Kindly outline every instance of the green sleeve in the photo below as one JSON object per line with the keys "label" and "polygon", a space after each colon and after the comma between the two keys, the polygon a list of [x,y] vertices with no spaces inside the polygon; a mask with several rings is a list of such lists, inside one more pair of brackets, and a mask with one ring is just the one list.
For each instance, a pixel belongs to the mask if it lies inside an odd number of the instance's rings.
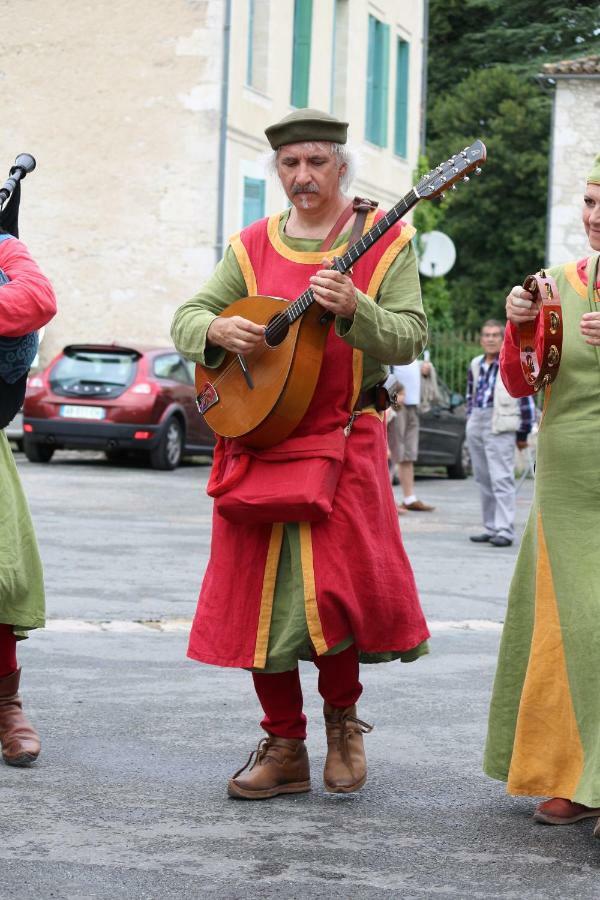
{"label": "green sleeve", "polygon": [[370,297],[358,291],[358,304],[353,320],[336,318],[336,333],[352,346],[363,351],[365,355],[365,377],[369,367],[395,364],[399,365],[410,363],[420,354],[427,341],[427,322],[422,303],[416,256],[413,246],[410,242],[398,255],[386,273],[374,302]]}
{"label": "green sleeve", "polygon": [[232,302],[247,295],[247,288],[240,268],[232,248],[228,246],[222,259],[217,266],[213,274],[199,292],[177,309],[171,327],[171,337],[176,348],[188,359],[210,368],[218,367],[224,359],[225,349],[206,345],[206,333],[213,319]]}

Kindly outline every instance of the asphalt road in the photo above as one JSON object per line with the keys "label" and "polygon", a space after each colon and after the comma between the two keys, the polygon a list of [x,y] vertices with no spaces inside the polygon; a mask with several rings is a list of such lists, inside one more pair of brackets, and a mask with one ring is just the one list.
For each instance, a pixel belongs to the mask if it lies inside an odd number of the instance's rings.
{"label": "asphalt road", "polygon": [[[466,536],[479,530],[478,499],[474,484],[433,477],[418,479],[418,495],[436,505],[435,513],[405,515],[401,525],[432,630],[431,655],[413,664],[364,667],[360,715],[377,726],[366,742],[371,774],[363,792],[342,798],[325,794],[320,783],[325,744],[313,666],[302,665],[314,791],[258,804],[227,800],[225,782],[259,740],[258,709],[247,673],[200,666],[185,659],[186,634],[208,550],[210,509],[204,490],[208,468],[190,463],[174,473],[159,473],[135,466],[114,469],[98,457],[59,453],[49,466],[18,463],[32,506],[46,570],[50,628],[33,636],[20,650],[27,709],[43,734],[43,755],[30,771],[0,767],[0,898],[252,898],[582,898],[600,896],[600,841],[593,841],[591,820],[568,828],[547,828],[531,823],[532,800],[506,797],[503,787],[480,772],[486,714],[507,590],[517,551],[470,545]],[[526,518],[532,485],[526,482],[518,500],[519,531]]]}

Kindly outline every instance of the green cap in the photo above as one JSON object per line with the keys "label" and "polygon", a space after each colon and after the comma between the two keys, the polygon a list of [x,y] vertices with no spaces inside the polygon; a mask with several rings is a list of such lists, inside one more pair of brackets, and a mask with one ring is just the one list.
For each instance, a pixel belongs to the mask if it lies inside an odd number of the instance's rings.
{"label": "green cap", "polygon": [[587,183],[600,184],[600,154],[595,158],[591,172],[587,175]]}
{"label": "green cap", "polygon": [[266,135],[271,147],[275,150],[284,145],[308,141],[328,141],[341,144],[347,143],[347,136],[348,122],[341,121],[325,112],[309,108],[296,110],[265,130]]}

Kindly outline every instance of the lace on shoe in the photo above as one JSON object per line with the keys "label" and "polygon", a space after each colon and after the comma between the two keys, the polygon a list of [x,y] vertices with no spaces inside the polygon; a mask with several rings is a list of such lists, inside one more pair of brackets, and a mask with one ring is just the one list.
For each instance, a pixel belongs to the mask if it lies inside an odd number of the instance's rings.
{"label": "lace on shoe", "polygon": [[247,769],[250,771],[256,766],[261,764],[263,760],[270,756],[276,759],[277,755],[275,751],[280,749],[273,741],[273,737],[269,735],[261,739],[258,744],[256,749],[252,751],[247,761],[232,777],[234,779]]}
{"label": "lace on shoe", "polygon": [[343,713],[337,723],[339,728],[337,736],[338,748],[342,755],[343,760],[348,764],[350,763],[348,748],[349,737],[354,733],[360,733],[364,734],[372,732],[374,726],[369,724],[349,713]]}

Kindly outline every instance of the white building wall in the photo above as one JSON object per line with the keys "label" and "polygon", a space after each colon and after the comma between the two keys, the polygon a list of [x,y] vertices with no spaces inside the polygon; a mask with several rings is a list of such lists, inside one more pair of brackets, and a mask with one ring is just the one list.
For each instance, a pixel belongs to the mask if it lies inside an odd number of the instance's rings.
{"label": "white building wall", "polygon": [[27,0],[26,15],[14,15],[0,34],[0,84],[2,88],[2,127],[0,149],[0,178],[20,151],[32,152],[39,166],[23,185],[21,236],[55,285],[60,312],[48,328],[41,352],[44,361],[67,342],[129,340],[158,344],[168,343],[170,322],[175,306],[189,296],[214,265],[221,68],[223,0],[143,0],[106,0],[92,4],[71,0]]}
{"label": "white building wall", "polygon": [[594,158],[600,151],[600,78],[584,77],[580,78],[561,78],[557,80],[552,141],[552,159],[548,251],[547,265],[554,265],[581,258],[591,252],[582,224],[582,200],[585,188],[586,175],[591,169]]}
{"label": "white building wall", "polygon": [[[22,237],[54,283],[60,312],[48,328],[42,349],[42,363],[68,342],[134,341],[157,345],[169,343],[169,326],[175,308],[197,290],[214,268],[218,213],[219,131],[221,112],[223,29],[227,0],[106,0],[92,5],[75,0],[27,0],[27,15],[10,17],[10,27],[0,33],[0,74],[3,126],[0,142],[0,180],[19,151],[34,153],[39,167],[24,183],[21,220]],[[313,0],[309,104],[350,120],[349,138],[363,157],[363,170],[351,191],[375,198],[388,208],[410,189],[417,160],[420,123],[423,0],[346,0],[338,5],[335,77],[332,81],[335,0]],[[243,177],[264,177],[262,158],[268,149],[264,128],[290,112],[294,0],[255,0],[258,40],[255,50],[261,71],[254,87],[247,87],[248,0],[232,0],[224,227],[224,238],[242,227]],[[390,26],[388,147],[376,148],[364,140],[369,12]],[[397,159],[393,151],[397,35],[410,42],[408,159]],[[287,202],[275,179],[266,179],[266,213],[282,209]]]}
{"label": "white building wall", "polygon": [[[335,0],[314,0],[308,105],[334,114],[349,121],[349,141],[357,149],[362,165],[351,192],[372,197],[388,209],[412,187],[419,149],[423,46],[423,1],[399,2],[395,0],[346,0],[346,12],[337,19],[338,41],[340,29],[345,29],[347,42],[341,62],[337,53],[337,78],[333,78],[334,14]],[[268,66],[264,90],[259,91],[246,85],[248,42],[248,0],[233,0],[227,155],[227,183],[225,225],[226,235],[236,232],[242,226],[243,174],[252,171],[257,178],[263,170],[262,159],[269,148],[263,129],[294,110],[290,104],[294,0],[255,0],[255,9],[259,4],[269,12],[269,51],[266,55]],[[382,149],[365,141],[366,92],[369,12],[390,26],[390,54],[388,108],[388,146]],[[409,65],[408,152],[406,160],[394,155],[393,146],[395,105],[396,47],[398,36],[410,44]],[[286,207],[286,199],[274,178],[263,175],[266,179],[266,215]]]}

